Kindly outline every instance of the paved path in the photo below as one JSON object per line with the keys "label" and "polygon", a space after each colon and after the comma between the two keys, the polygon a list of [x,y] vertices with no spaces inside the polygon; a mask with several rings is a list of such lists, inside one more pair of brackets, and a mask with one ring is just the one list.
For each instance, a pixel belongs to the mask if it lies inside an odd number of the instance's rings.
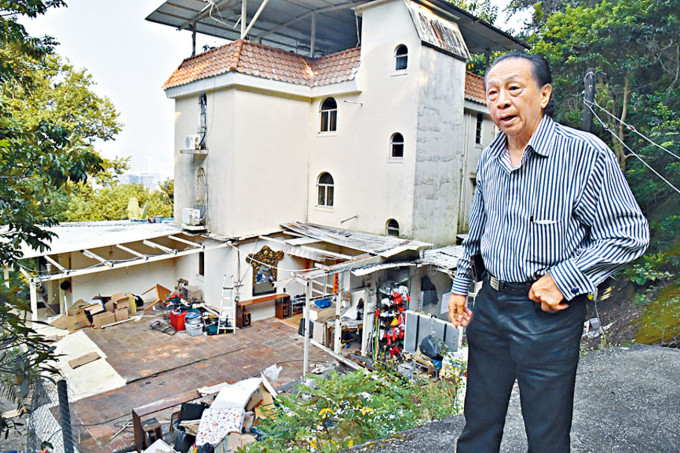
{"label": "paved path", "polygon": [[[619,347],[590,352],[581,358],[578,371],[572,437],[572,453],[680,453],[680,350],[660,347],[639,345],[630,347]],[[383,440],[372,445],[353,449],[356,451],[367,451],[378,453],[455,452],[455,442],[462,429],[464,422],[462,416],[457,416],[400,433],[391,439]],[[526,452],[527,446],[517,393],[513,391],[501,452]]]}
{"label": "paved path", "polygon": [[[276,388],[299,378],[302,372],[303,338],[297,335],[297,329],[275,318],[254,322],[252,327],[237,330],[236,334],[191,337],[183,331],[171,336],[147,328],[152,319],[137,322],[133,321],[105,329],[86,329],[86,333],[108,356],[107,361],[128,381],[126,386],[77,401],[71,407],[72,419],[78,433],[80,451],[90,453],[103,452],[110,453],[133,444],[132,428],[128,429],[111,441],[110,437],[131,418],[131,409],[180,393],[224,382],[232,382],[259,375],[262,370],[275,363],[283,367],[278,380],[272,383]],[[330,362],[333,358],[310,345],[310,362]],[[169,412],[157,414],[158,420],[169,420]]]}

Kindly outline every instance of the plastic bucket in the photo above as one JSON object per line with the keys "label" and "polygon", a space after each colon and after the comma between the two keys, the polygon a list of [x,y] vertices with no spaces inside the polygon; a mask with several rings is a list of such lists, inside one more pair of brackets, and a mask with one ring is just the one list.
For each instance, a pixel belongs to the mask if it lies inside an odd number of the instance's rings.
{"label": "plastic bucket", "polygon": [[170,310],[170,324],[174,327],[176,331],[180,331],[185,330],[185,317],[188,312],[181,311],[176,309]]}
{"label": "plastic bucket", "polygon": [[194,319],[190,320],[185,324],[186,330],[187,333],[191,336],[198,336],[202,334],[203,332],[203,326],[199,318]]}

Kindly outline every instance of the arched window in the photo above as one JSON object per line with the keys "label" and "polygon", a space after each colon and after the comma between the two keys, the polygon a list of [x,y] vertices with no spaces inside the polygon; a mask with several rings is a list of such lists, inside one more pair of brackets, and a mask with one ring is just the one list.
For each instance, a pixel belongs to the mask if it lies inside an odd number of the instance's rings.
{"label": "arched window", "polygon": [[329,173],[325,172],[319,175],[317,184],[318,192],[318,197],[317,206],[325,206],[332,207],[334,200],[334,182],[332,177]]}
{"label": "arched window", "polygon": [[404,155],[404,139],[401,133],[394,133],[391,138],[390,141],[391,157],[396,158],[402,158]]}
{"label": "arched window", "polygon": [[402,70],[406,70],[408,65],[408,50],[406,46],[402,44],[396,47],[395,52],[395,70],[398,71]]}
{"label": "arched window", "polygon": [[320,132],[327,132],[336,131],[337,125],[337,104],[334,98],[331,97],[324,100],[321,106],[320,117]]}
{"label": "arched window", "polygon": [[386,234],[389,236],[399,236],[399,223],[394,219],[389,219],[386,224]]}

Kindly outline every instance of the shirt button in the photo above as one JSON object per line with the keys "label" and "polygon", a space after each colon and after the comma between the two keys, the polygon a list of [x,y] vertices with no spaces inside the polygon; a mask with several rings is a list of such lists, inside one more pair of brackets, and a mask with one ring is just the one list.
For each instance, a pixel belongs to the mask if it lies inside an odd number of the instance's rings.
{"label": "shirt button", "polygon": [[579,289],[577,288],[572,288],[571,290],[572,294],[576,295],[577,294],[579,293]]}

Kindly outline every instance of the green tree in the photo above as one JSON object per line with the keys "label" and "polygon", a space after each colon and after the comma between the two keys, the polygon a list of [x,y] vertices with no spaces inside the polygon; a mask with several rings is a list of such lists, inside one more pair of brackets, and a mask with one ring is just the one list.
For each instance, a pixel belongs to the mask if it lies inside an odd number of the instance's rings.
{"label": "green tree", "polygon": [[449,2],[462,9],[474,15],[488,23],[493,25],[497,19],[498,13],[498,6],[496,6],[489,0],[448,0]]}
{"label": "green tree", "polygon": [[[57,223],[50,205],[51,196],[68,182],[82,181],[101,170],[103,162],[93,147],[94,138],[109,139],[118,131],[116,120],[95,124],[78,111],[84,103],[90,110],[102,105],[100,99],[86,95],[91,83],[84,72],[70,71],[75,78],[63,86],[58,78],[69,72],[53,54],[55,41],[50,37],[38,38],[30,36],[16,19],[21,16],[34,18],[52,8],[66,5],[62,0],[0,0],[0,225],[4,226],[0,233],[0,263],[12,267],[21,256],[21,244],[25,243],[34,248],[44,250],[51,235],[45,228]],[[26,319],[26,301],[18,297],[16,288],[8,290],[2,284],[0,291],[0,391],[14,402],[21,411],[26,410],[26,398],[35,382],[53,371],[47,364],[53,353],[50,345],[37,335]],[[68,92],[67,86],[80,86],[77,98]],[[12,424],[0,416],[0,433]],[[110,108],[105,107],[109,121],[115,116]],[[68,115],[61,115],[65,108]]]}
{"label": "green tree", "polygon": [[68,207],[59,219],[63,221],[85,221],[118,220],[127,218],[126,212],[130,198],[137,198],[140,207],[148,204],[147,217],[158,215],[165,217],[173,217],[173,205],[167,194],[161,190],[151,191],[140,184],[113,184],[96,189],[87,183],[82,182],[77,184],[68,200]]}

